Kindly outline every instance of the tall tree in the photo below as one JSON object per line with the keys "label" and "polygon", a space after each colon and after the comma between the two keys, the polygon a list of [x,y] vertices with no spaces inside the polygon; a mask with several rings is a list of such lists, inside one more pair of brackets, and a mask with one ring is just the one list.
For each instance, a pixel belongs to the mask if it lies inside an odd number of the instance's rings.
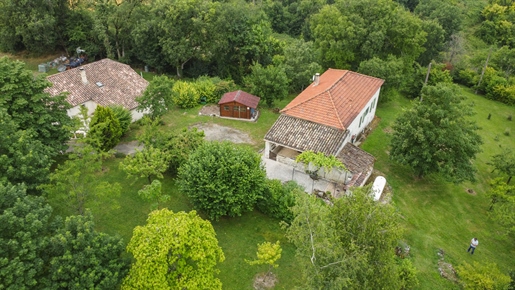
{"label": "tall tree", "polygon": [[138,97],[136,100],[138,103],[137,111],[143,112],[147,111],[149,116],[151,120],[155,120],[159,118],[166,113],[168,109],[172,107],[173,103],[172,95],[173,93],[172,89],[174,84],[173,80],[164,75],[160,76],[155,76],[149,84],[144,92],[142,96]]}
{"label": "tall tree", "polygon": [[122,289],[210,289],[222,289],[222,282],[214,276],[220,271],[216,268],[217,262],[222,262],[225,258],[216,238],[216,234],[210,222],[202,219],[193,211],[188,213],[182,212],[175,213],[167,209],[163,209],[150,213],[145,226],[137,226],[126,249],[133,254],[135,259],[128,275],[123,282]]}
{"label": "tall tree", "polygon": [[102,169],[102,159],[107,157],[106,153],[97,152],[90,146],[83,144],[75,147],[69,159],[59,166],[50,176],[50,183],[41,186],[41,187],[53,203],[66,207],[67,210],[77,214],[84,215],[88,204],[93,203],[101,203],[109,205],[109,207],[116,207],[117,203],[112,199],[120,194],[121,186],[117,183],[99,182],[97,175]]}
{"label": "tall tree", "polygon": [[334,205],[328,205],[312,195],[301,195],[293,209],[295,218],[287,230],[287,237],[297,247],[296,252],[301,267],[306,289],[398,289],[401,282],[400,269],[397,265],[394,249],[402,235],[398,214],[392,206],[374,202],[369,194],[370,188],[354,188],[351,194],[334,200]]}
{"label": "tall tree", "polygon": [[52,212],[51,207],[45,202],[43,197],[27,196],[23,185],[0,184],[0,228],[0,288],[5,289],[35,289],[41,281],[45,266],[45,259],[48,242],[48,237],[50,230],[50,219]]}
{"label": "tall tree", "polygon": [[163,178],[163,174],[169,166],[168,162],[170,158],[169,154],[167,152],[151,146],[147,146],[142,150],[137,152],[133,155],[127,155],[124,160],[124,161],[120,163],[120,168],[127,173],[129,178],[135,175],[141,177],[146,177],[150,185],[152,182],[151,176],[158,178]]}
{"label": "tall tree", "polygon": [[44,77],[34,77],[32,71],[25,69],[24,63],[4,57],[0,59],[0,90],[2,93],[0,96],[0,108],[4,108],[21,131],[31,129],[34,131],[34,138],[43,144],[49,146],[53,149],[53,155],[58,153],[60,150],[64,151],[67,147],[66,143],[70,137],[70,129],[72,125],[72,121],[68,116],[66,110],[71,107],[66,101],[66,95],[61,95],[52,97],[43,90],[51,85]]}
{"label": "tall tree", "polygon": [[448,179],[457,182],[465,180],[473,180],[476,170],[471,162],[481,150],[482,139],[477,132],[478,128],[476,124],[467,117],[473,114],[470,104],[463,104],[464,97],[460,95],[458,89],[453,85],[439,83],[434,86],[427,86],[422,89],[423,102],[416,101],[411,108],[404,111],[397,119],[392,127],[394,131],[391,142],[390,158],[403,164],[410,166],[420,178],[429,173],[441,173]]}
{"label": "tall tree", "polygon": [[487,164],[491,165],[494,169],[493,168],[492,172],[497,171],[501,174],[505,175],[507,177],[506,184],[509,184],[512,178],[515,174],[515,156],[509,148],[504,148],[502,152],[493,156],[491,161]]}
{"label": "tall tree", "polygon": [[82,216],[71,216],[67,217],[63,224],[54,232],[49,240],[49,248],[46,254],[51,256],[48,262],[49,274],[47,279],[49,288],[58,289],[75,289],[79,288],[84,289],[113,289],[117,288],[128,270],[129,260],[122,258],[124,251],[124,244],[121,238],[117,237],[113,237],[103,233],[96,232],[94,228],[93,217],[89,214]]}
{"label": "tall tree", "polygon": [[107,151],[113,148],[117,145],[121,138],[123,132],[119,121],[116,117],[112,109],[108,107],[97,106],[97,107],[93,116],[90,123],[90,129],[87,137],[86,142],[92,145],[97,150]]}
{"label": "tall tree", "polygon": [[311,82],[312,76],[316,73],[322,73],[322,67],[317,62],[317,55],[312,42],[305,42],[302,40],[294,40],[288,43],[284,49],[284,66],[285,72],[290,82],[290,91],[297,92],[304,90]]}
{"label": "tall tree", "polygon": [[420,2],[415,9],[414,13],[418,15],[424,19],[436,20],[441,25],[445,32],[445,41],[449,40],[451,35],[455,34],[461,30],[461,25],[464,17],[462,10],[456,3],[451,1],[437,0],[420,0]]}
{"label": "tall tree", "polygon": [[261,157],[247,148],[237,147],[230,143],[206,142],[197,149],[179,169],[178,177],[181,190],[187,194],[196,208],[206,213],[210,219],[217,220],[222,216],[239,216],[244,212],[252,210],[257,200],[261,195],[264,188],[266,175],[261,163]]}
{"label": "tall tree", "polygon": [[32,129],[22,130],[18,130],[16,125],[4,109],[0,109],[0,136],[3,136],[0,145],[0,181],[7,181],[13,184],[24,183],[30,192],[34,191],[39,185],[47,182],[49,174],[49,169],[52,163],[53,149],[41,143],[40,141],[33,138],[35,134]]}
{"label": "tall tree", "polygon": [[251,93],[265,100],[268,107],[272,107],[275,100],[282,100],[288,95],[288,87],[289,81],[282,65],[270,65],[264,68],[260,63],[255,63],[252,67],[252,71],[250,75],[245,78],[245,85],[250,88],[250,93]]}
{"label": "tall tree", "polygon": [[218,39],[220,35],[218,28],[215,24],[219,11],[219,3],[210,0],[206,1],[202,0],[161,0],[155,2],[152,9],[152,13],[159,21],[158,25],[163,34],[159,36],[159,42],[162,48],[163,54],[168,62],[177,68],[177,77],[182,77],[182,71],[186,63],[192,59],[202,59],[206,60],[210,59],[213,55],[219,42]]}

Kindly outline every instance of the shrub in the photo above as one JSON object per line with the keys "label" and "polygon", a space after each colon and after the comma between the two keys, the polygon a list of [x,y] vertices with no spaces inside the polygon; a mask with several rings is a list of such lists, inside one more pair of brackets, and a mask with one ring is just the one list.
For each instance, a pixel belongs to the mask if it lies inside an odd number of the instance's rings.
{"label": "shrub", "polygon": [[278,180],[275,179],[271,180],[267,180],[265,188],[262,197],[258,199],[256,206],[258,210],[267,215],[284,221],[290,223],[294,217],[290,207],[295,205],[296,196],[300,194],[304,194],[302,187],[293,181],[283,184]]}
{"label": "shrub", "polygon": [[465,85],[469,87],[472,87],[477,84],[478,77],[476,71],[468,68],[466,69],[460,70],[457,74],[455,78],[456,82]]}
{"label": "shrub", "polygon": [[108,151],[117,145],[122,135],[122,129],[118,120],[115,116],[112,110],[108,107],[98,106],[93,116],[90,125],[90,129],[86,141],[90,144],[96,149],[104,151]]}
{"label": "shrub", "polygon": [[496,264],[492,263],[481,263],[474,261],[472,265],[465,262],[464,264],[457,267],[457,272],[460,278],[460,281],[464,288],[465,289],[506,289],[511,282],[511,278],[507,275],[501,273]]}
{"label": "shrub", "polygon": [[237,90],[238,88],[234,81],[230,79],[226,80],[222,80],[217,77],[215,77],[211,79],[213,83],[214,83],[216,87],[215,94],[220,97],[227,92],[229,92]]}
{"label": "shrub", "polygon": [[122,131],[122,135],[123,135],[128,132],[132,121],[132,116],[130,111],[121,106],[111,106],[112,112],[113,110],[114,115],[118,120],[120,124]]}
{"label": "shrub", "polygon": [[506,128],[504,132],[505,137],[506,136],[509,136],[510,134],[510,129],[508,128]]}
{"label": "shrub", "polygon": [[200,99],[200,95],[194,84],[182,81],[177,81],[173,87],[173,102],[180,108],[192,108],[198,105]]}
{"label": "shrub", "polygon": [[222,216],[239,216],[244,212],[253,210],[256,200],[261,196],[265,186],[266,174],[261,164],[261,159],[260,155],[245,147],[238,147],[228,142],[206,142],[190,155],[187,162],[181,165],[178,172],[179,188],[190,197],[195,208],[204,211],[210,219],[217,220]]}
{"label": "shrub", "polygon": [[207,102],[210,103],[217,103],[220,97],[216,93],[217,86],[216,88],[216,86],[210,78],[205,76],[202,76],[197,79],[195,83],[195,87],[197,90],[201,98],[205,97]]}

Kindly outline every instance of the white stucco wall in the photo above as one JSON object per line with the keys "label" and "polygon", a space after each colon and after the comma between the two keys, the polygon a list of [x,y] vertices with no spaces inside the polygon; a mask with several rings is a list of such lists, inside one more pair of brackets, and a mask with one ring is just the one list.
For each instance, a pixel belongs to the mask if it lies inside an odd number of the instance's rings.
{"label": "white stucco wall", "polygon": [[[353,135],[358,135],[361,131],[367,127],[374,118],[378,102],[380,89],[379,89],[369,101],[347,129],[350,131],[344,143],[350,142]],[[368,114],[364,115],[368,107]],[[363,118],[363,119],[360,126],[360,119]]]}
{"label": "white stucco wall", "polygon": [[92,101],[88,101],[80,105],[78,105],[67,110],[67,113],[70,118],[71,118],[79,114],[80,112],[80,107],[81,105],[85,105],[88,109],[88,115],[92,116],[94,112],[96,109],[97,105],[98,104]]}
{"label": "white stucco wall", "polygon": [[130,111],[132,115],[132,122],[134,122],[142,118],[144,115],[149,113],[149,111],[147,110],[140,112],[135,109],[134,109]]}

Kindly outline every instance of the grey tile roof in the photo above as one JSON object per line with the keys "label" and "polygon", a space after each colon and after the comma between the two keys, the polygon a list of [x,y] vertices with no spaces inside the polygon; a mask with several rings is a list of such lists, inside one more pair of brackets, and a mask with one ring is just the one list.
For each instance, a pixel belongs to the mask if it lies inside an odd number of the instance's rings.
{"label": "grey tile roof", "polygon": [[[73,107],[91,100],[102,106],[120,105],[130,110],[137,108],[136,97],[141,96],[148,85],[148,81],[144,79],[128,65],[124,64],[108,59],[104,59],[46,77],[54,85],[44,90],[52,95],[56,95],[63,92],[69,92],[67,100]],[[85,79],[82,77],[85,73]]]}
{"label": "grey tile roof", "polygon": [[352,174],[364,173],[370,170],[373,166],[375,161],[375,157],[369,153],[349,142],[343,147],[343,148],[339,155],[337,156]]}
{"label": "grey tile roof", "polygon": [[305,151],[310,150],[316,152],[322,152],[329,155],[335,155],[340,147],[348,132],[313,122],[297,118],[282,114],[266,134],[264,139],[274,143],[301,151]]}

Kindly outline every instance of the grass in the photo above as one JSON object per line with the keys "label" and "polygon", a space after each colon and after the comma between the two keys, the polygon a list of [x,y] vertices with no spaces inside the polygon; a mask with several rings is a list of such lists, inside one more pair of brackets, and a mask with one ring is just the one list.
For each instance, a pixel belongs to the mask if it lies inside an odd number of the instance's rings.
{"label": "grass", "polygon": [[[488,182],[493,177],[490,167],[486,164],[494,154],[499,153],[502,147],[515,148],[515,139],[502,135],[506,128],[515,131],[515,123],[507,120],[508,115],[515,112],[514,107],[504,105],[473,94],[470,90],[463,88],[463,92],[469,102],[474,102],[477,113],[474,118],[482,129],[479,132],[484,139],[483,150],[473,162],[478,170],[477,182],[457,185],[446,182],[439,176],[429,176],[421,180],[415,178],[412,171],[408,168],[391,162],[388,157],[388,148],[384,146],[390,142],[390,126],[403,107],[411,105],[407,99],[398,98],[388,103],[380,105],[376,113],[381,119],[379,126],[369,137],[363,145],[364,149],[373,154],[377,159],[375,168],[384,173],[393,190],[393,202],[403,217],[406,230],[405,240],[411,247],[411,255],[415,266],[419,271],[420,289],[458,289],[458,286],[440,277],[437,264],[438,260],[437,252],[441,248],[445,253],[445,260],[456,267],[464,262],[480,261],[480,263],[495,262],[504,274],[515,267],[515,262],[511,257],[515,257],[515,250],[511,241],[500,236],[500,228],[488,218],[487,212],[489,201],[485,194],[488,189]],[[477,237],[480,243],[475,254],[472,256],[466,253],[471,237]],[[465,191],[470,188],[475,191],[477,195],[470,195]],[[491,120],[486,119],[489,113],[493,114]],[[495,136],[499,136],[497,142]]]}

